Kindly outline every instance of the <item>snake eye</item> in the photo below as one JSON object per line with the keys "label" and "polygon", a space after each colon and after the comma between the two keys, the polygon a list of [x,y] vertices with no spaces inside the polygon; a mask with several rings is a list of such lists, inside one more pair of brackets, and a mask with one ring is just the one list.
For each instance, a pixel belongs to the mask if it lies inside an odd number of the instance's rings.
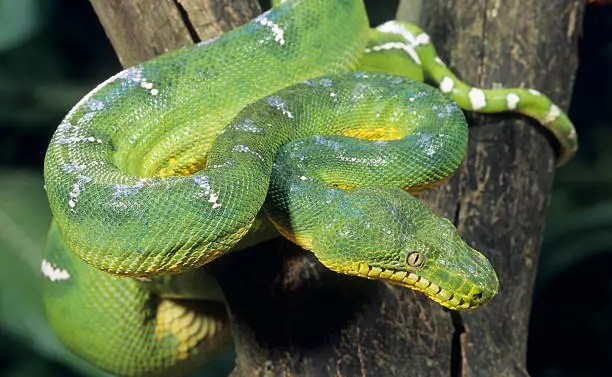
{"label": "snake eye", "polygon": [[418,252],[410,252],[406,258],[406,262],[409,266],[414,267],[421,267],[424,263],[425,260],[424,255]]}

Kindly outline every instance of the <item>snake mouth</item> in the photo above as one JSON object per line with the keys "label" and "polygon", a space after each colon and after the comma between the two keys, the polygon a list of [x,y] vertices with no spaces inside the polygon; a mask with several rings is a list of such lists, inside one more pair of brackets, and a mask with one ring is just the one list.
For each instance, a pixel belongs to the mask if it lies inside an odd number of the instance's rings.
{"label": "snake mouth", "polygon": [[338,270],[337,266],[326,266],[333,270],[344,274],[376,280],[382,280],[392,284],[410,288],[414,290],[422,292],[434,301],[451,310],[462,311],[473,309],[478,307],[489,301],[495,295],[487,294],[484,290],[473,286],[468,294],[458,293],[454,293],[427,279],[412,272],[374,267],[365,263],[355,263],[349,268],[344,267]]}

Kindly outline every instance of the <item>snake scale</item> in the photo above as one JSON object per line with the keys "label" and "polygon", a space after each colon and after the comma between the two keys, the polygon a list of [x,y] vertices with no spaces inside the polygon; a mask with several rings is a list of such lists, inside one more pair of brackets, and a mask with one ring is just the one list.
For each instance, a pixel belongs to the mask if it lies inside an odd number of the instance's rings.
{"label": "snake scale", "polygon": [[[221,294],[215,280],[197,268],[241,246],[240,240],[261,241],[267,217],[281,234],[312,253],[332,271],[389,282],[417,290],[449,309],[464,310],[481,306],[497,294],[499,283],[493,267],[483,255],[467,245],[449,220],[438,217],[411,195],[441,182],[459,166],[466,152],[468,128],[461,109],[483,112],[515,111],[538,119],[559,141],[558,163],[570,160],[578,145],[573,125],[559,108],[538,91],[522,89],[481,90],[462,83],[437,56],[427,34],[412,24],[392,21],[370,30],[362,0],[288,0],[243,26],[220,37],[166,54],[122,71],[98,86],[75,105],[58,127],[50,143],[44,165],[45,184],[53,217],[42,267],[45,278],[44,296],[49,322],[59,337],[72,351],[101,368],[118,375],[180,375],[208,360],[230,337]],[[421,82],[426,79],[437,85],[437,89]]]}

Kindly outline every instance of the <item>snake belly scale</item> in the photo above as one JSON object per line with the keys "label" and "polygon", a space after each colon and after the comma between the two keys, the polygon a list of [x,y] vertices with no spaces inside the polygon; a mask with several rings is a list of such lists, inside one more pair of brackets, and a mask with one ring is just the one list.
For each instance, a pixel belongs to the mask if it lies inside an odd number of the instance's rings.
{"label": "snake belly scale", "polygon": [[[464,310],[481,306],[497,294],[499,285],[493,266],[483,255],[466,244],[450,221],[439,217],[410,194],[441,183],[459,166],[467,150],[467,125],[460,107],[481,112],[516,111],[537,118],[561,143],[560,163],[570,158],[576,148],[575,130],[565,115],[542,94],[516,89],[484,91],[462,84],[437,57],[425,34],[413,25],[393,21],[371,30],[361,0],[288,0],[240,28],[212,40],[171,52],[118,73],[87,94],[67,115],[54,133],[45,160],[45,182],[53,218],[42,268],[45,279],[45,300],[49,321],[61,340],[73,351],[103,369],[119,375],[179,375],[215,356],[230,337],[222,296],[215,280],[197,268],[231,251],[249,236],[257,242],[264,212],[281,234],[314,254],[322,264],[334,271],[397,284],[420,291],[449,309]],[[426,78],[438,85],[440,90],[419,82]]]}

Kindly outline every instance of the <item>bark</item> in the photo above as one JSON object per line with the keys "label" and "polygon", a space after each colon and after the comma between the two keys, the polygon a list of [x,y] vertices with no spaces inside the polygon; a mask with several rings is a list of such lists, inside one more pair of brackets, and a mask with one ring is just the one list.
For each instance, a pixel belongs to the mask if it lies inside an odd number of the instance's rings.
{"label": "bark", "polygon": [[[459,173],[459,200],[457,204],[456,223],[465,238],[476,248],[485,252],[498,272],[501,286],[500,294],[491,304],[471,313],[461,315],[464,329],[457,350],[461,355],[461,376],[526,376],[526,349],[532,294],[547,206],[555,169],[552,157],[554,144],[534,121],[517,116],[472,116],[468,156]],[[442,56],[465,81],[481,87],[516,86],[536,88],[548,94],[552,100],[567,109],[577,63],[577,37],[583,10],[583,3],[576,0],[532,1],[459,1],[453,7],[447,0],[425,2],[421,24],[432,36]]]}
{"label": "bark", "polygon": [[260,8],[255,0],[242,1],[220,0],[138,0],[131,1],[116,0],[90,0],[92,5],[110,40],[121,63],[126,68],[165,52],[170,51],[195,42],[209,39],[244,23],[260,13]]}
{"label": "bark", "polygon": [[[492,116],[470,115],[471,130],[468,155],[462,167],[440,188],[421,196],[440,215],[453,219],[468,242],[488,256],[499,273],[501,292],[489,305],[468,313],[449,312],[413,291],[363,279],[342,276],[326,270],[312,255],[283,240],[274,240],[246,251],[232,254],[213,263],[211,269],[217,276],[226,296],[231,317],[237,354],[235,376],[527,376],[525,357],[527,332],[533,285],[549,195],[555,169],[553,143],[537,123],[520,116],[502,115]],[[584,5],[579,0],[513,0],[434,0],[421,3],[421,26],[430,33],[442,57],[461,78],[475,86],[521,86],[538,88],[566,109],[577,64],[576,49],[578,26]],[[123,66],[129,66],[158,54],[198,40],[204,40],[244,22],[258,13],[256,1],[174,0],[91,0]]]}

